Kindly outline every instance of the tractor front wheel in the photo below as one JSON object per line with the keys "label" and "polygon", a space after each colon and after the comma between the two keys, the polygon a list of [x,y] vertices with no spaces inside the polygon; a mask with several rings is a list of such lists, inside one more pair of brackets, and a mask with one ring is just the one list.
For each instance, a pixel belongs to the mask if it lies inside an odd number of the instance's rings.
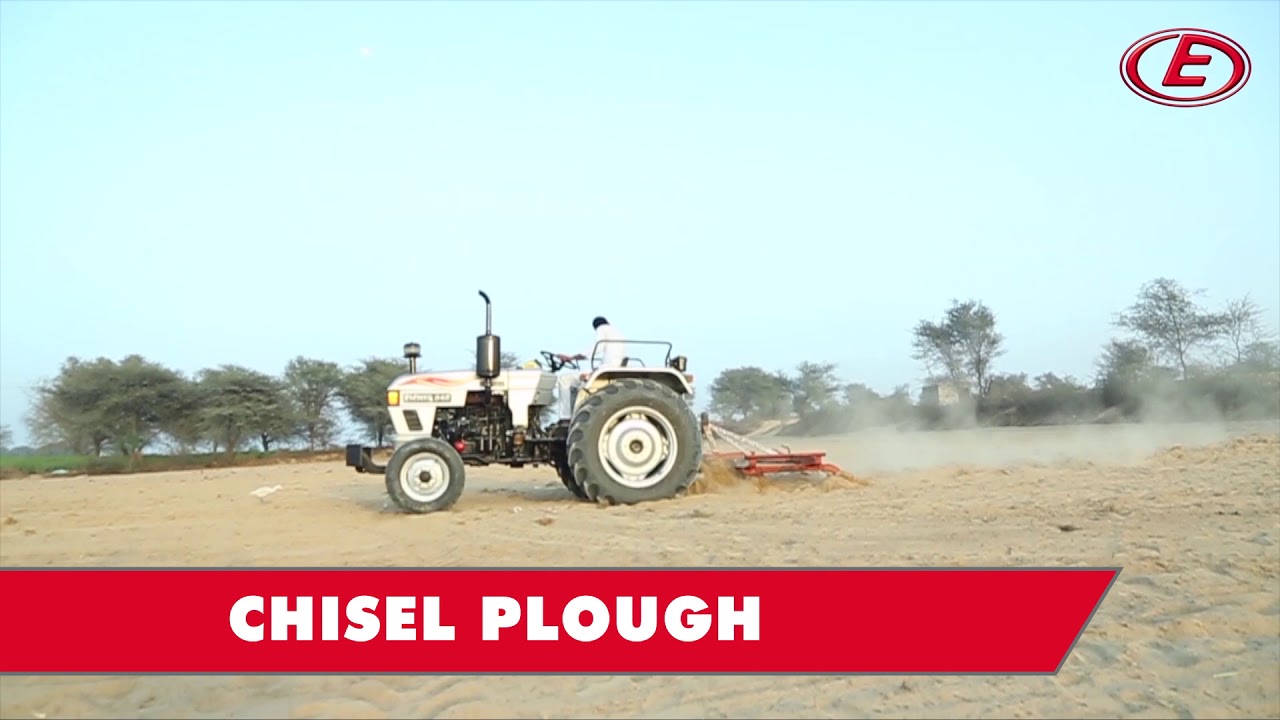
{"label": "tractor front wheel", "polygon": [[404,444],[394,452],[386,468],[386,487],[391,498],[402,509],[415,513],[429,513],[448,509],[457,501],[463,492],[465,481],[465,467],[460,455],[450,444],[435,438],[424,438]]}
{"label": "tractor front wheel", "polygon": [[630,504],[674,497],[685,491],[697,476],[702,458],[702,446],[697,419],[683,398],[666,386],[649,379],[624,378],[613,382],[588,398],[574,415],[568,437],[568,458],[574,478],[590,500],[610,504]]}

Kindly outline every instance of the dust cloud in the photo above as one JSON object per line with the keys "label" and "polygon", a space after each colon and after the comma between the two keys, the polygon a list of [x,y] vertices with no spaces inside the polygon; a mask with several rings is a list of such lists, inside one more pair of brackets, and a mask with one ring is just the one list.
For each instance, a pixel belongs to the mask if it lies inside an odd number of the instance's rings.
{"label": "dust cloud", "polygon": [[[1101,409],[1095,398],[1076,410],[1045,413],[1037,424],[1001,425],[1001,416],[990,413],[979,423],[972,404],[935,408],[895,404],[887,398],[856,408],[845,422],[861,429],[844,432],[787,435],[784,428],[776,427],[752,437],[757,441],[777,448],[801,451],[827,450],[829,459],[858,476],[952,466],[1001,468],[1019,465],[1086,464],[1138,464],[1152,454],[1173,446],[1198,446],[1222,442],[1246,433],[1280,434],[1280,378],[1270,378],[1265,382],[1253,381],[1203,387],[1176,382],[1151,383],[1142,392],[1129,395],[1124,408]],[[1223,404],[1232,406],[1230,414],[1221,410]]]}

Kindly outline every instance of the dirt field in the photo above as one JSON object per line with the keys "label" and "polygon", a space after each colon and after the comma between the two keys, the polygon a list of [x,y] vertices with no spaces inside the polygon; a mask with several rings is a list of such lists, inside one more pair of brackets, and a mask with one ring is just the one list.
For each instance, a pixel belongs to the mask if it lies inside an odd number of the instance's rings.
{"label": "dirt field", "polygon": [[[608,510],[572,500],[550,471],[476,470],[453,513],[412,517],[390,511],[380,479],[355,475],[338,463],[99,478],[29,479],[0,482],[0,562],[5,566],[228,565],[770,565],[1120,565],[1123,572],[1060,674],[1052,678],[431,677],[0,678],[0,715],[6,718],[561,717],[1278,717],[1280,708],[1280,426],[1122,426],[905,434],[869,434],[795,442],[794,448],[826,448],[836,462],[872,481],[866,488],[724,486],[676,501]],[[255,487],[278,484],[284,487],[263,503],[249,494]]]}

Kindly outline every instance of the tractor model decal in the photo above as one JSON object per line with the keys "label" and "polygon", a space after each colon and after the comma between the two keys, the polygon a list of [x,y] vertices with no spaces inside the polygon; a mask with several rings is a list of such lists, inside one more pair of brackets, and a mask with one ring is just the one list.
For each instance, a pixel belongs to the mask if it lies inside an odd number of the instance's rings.
{"label": "tractor model decal", "polygon": [[452,393],[406,393],[403,398],[404,403],[430,403],[449,402],[452,398]]}

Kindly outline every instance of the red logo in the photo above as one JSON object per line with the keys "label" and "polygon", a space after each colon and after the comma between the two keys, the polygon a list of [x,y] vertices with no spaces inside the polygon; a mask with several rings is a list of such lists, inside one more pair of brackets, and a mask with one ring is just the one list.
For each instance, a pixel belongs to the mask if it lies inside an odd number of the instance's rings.
{"label": "red logo", "polygon": [[[1220,102],[1239,92],[1247,82],[1251,73],[1251,60],[1241,45],[1221,34],[1194,28],[1175,28],[1150,34],[1133,43],[1122,56],[1120,70],[1124,82],[1135,94],[1154,103],[1174,107],[1198,107]],[[1207,84],[1206,76],[1186,74],[1186,70],[1199,65],[1203,72],[1211,72],[1223,79],[1220,86],[1208,92],[1203,91]],[[1216,51],[1218,56],[1203,53],[1204,48]],[[1230,74],[1226,73],[1226,63],[1230,63]],[[1197,46],[1201,54],[1192,53]],[[1147,53],[1157,47],[1157,52]]]}

